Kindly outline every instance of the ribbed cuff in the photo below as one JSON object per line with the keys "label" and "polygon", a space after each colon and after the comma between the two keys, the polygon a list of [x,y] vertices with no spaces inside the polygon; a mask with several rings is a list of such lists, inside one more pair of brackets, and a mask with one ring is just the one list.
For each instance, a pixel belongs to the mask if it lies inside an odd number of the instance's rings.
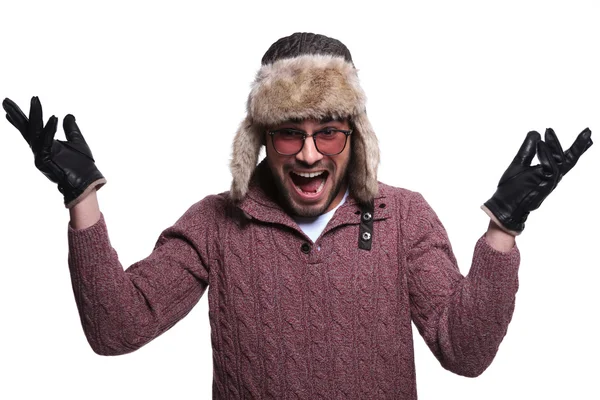
{"label": "ribbed cuff", "polygon": [[502,252],[495,249],[490,245],[486,239],[484,234],[477,242],[475,246],[472,265],[468,275],[475,279],[489,281],[493,286],[502,285],[509,282],[516,282],[517,278],[520,261],[520,253],[516,243],[510,251],[506,252]]}
{"label": "ribbed cuff", "polygon": [[102,262],[107,262],[113,250],[111,246],[106,225],[102,212],[100,218],[95,224],[83,229],[73,229],[69,222],[68,229],[69,261],[76,266],[81,267]]}

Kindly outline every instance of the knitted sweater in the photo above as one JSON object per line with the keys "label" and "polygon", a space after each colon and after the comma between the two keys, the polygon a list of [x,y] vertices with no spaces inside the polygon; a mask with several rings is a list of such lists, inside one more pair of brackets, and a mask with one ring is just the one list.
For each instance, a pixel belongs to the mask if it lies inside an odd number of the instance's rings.
{"label": "knitted sweater", "polygon": [[76,230],[69,227],[69,262],[74,292],[85,334],[95,353],[112,356],[134,351],[169,329],[189,312],[208,287],[209,313],[213,351],[213,399],[417,399],[411,320],[443,367],[464,376],[478,376],[492,361],[505,334],[514,309],[519,253],[516,247],[505,253],[495,251],[482,236],[476,243],[470,273],[464,278],[460,273],[444,228],[421,194],[381,184],[375,204],[371,250],[358,248],[360,208],[351,197],[339,208],[315,243],[311,242],[261,185],[254,183],[245,199],[238,205],[232,204],[227,193],[207,197],[192,206],[175,224],[162,232],[152,253],[124,271],[110,243],[104,217],[88,229]]}

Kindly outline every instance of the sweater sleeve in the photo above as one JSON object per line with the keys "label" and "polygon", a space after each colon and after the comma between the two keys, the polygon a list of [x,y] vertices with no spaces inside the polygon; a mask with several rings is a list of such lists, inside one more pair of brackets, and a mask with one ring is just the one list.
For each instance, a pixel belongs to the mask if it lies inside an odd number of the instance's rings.
{"label": "sweater sleeve", "polygon": [[68,231],[69,255],[68,259],[74,293],[83,329],[90,345],[95,352],[102,355],[118,355],[134,351],[166,331],[187,314],[199,300],[209,283],[209,265],[211,237],[215,234],[211,220],[211,209],[206,199],[191,207],[176,223],[161,233],[151,254],[147,257],[124,270],[115,251],[110,243],[104,216],[93,226],[80,230],[74,230],[69,224]]}
{"label": "sweater sleeve", "polygon": [[500,252],[491,247],[483,235],[476,243],[471,267],[467,277],[461,275],[445,230],[435,213],[419,193],[415,193],[408,211],[404,231],[409,273],[408,281],[413,321],[429,347],[444,368],[461,375],[472,377],[480,375],[492,362],[505,335],[513,313],[518,283],[517,275],[520,257],[516,244],[509,252]]}

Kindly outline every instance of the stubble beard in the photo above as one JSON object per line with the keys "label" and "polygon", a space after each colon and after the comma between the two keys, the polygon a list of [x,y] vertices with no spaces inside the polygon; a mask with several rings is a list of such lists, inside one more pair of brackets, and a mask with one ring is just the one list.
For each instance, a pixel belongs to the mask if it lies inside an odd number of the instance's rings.
{"label": "stubble beard", "polygon": [[346,165],[342,173],[337,176],[334,176],[335,170],[327,169],[329,174],[328,179],[338,179],[334,181],[332,189],[328,195],[326,200],[323,205],[317,208],[314,206],[306,206],[295,203],[290,192],[290,190],[284,183],[284,178],[286,176],[288,176],[293,167],[289,166],[283,168],[284,176],[282,177],[278,175],[275,171],[271,171],[276,186],[278,190],[279,197],[281,204],[286,211],[292,215],[303,217],[316,217],[326,212],[329,207],[340,191],[343,185],[347,180],[348,165]]}

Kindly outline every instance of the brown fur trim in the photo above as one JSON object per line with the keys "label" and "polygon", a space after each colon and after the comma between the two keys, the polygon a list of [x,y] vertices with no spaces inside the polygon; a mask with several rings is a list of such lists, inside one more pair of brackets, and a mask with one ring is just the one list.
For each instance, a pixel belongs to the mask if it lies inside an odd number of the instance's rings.
{"label": "brown fur trim", "polygon": [[258,162],[258,158],[262,142],[261,137],[262,133],[257,124],[253,124],[251,117],[246,117],[239,127],[234,139],[233,146],[233,154],[230,166],[233,178],[231,189],[231,196],[234,201],[239,201],[244,197],[248,189],[248,185],[253,172]]}
{"label": "brown fur trim", "polygon": [[365,113],[364,112],[353,118],[354,132],[351,137],[352,149],[353,150],[349,174],[350,191],[355,199],[362,203],[369,203],[376,196],[378,191],[377,172],[380,159],[379,154],[378,140]]}
{"label": "brown fur trim", "polygon": [[365,109],[366,97],[360,86],[356,70],[352,64],[339,57],[323,55],[304,55],[294,58],[284,59],[262,66],[257,75],[247,102],[248,115],[239,128],[234,140],[232,161],[230,165],[233,177],[231,193],[233,199],[239,201],[245,196],[250,178],[257,164],[265,126],[270,126],[292,119],[319,119],[328,117],[341,118],[351,117],[355,128],[351,138],[352,148],[352,156],[350,168],[350,189],[352,194],[358,201],[366,203],[372,200],[377,193],[377,167],[379,163],[379,150],[376,136],[367,118]]}
{"label": "brown fur trim", "polygon": [[357,115],[365,109],[365,96],[359,84],[357,74],[353,66],[342,58],[322,55],[305,55],[296,58],[279,60],[274,63],[263,66],[258,73],[248,100],[248,114],[257,122],[266,125],[273,125],[289,119],[302,119],[313,118],[318,119],[330,116],[343,118],[352,115]]}

